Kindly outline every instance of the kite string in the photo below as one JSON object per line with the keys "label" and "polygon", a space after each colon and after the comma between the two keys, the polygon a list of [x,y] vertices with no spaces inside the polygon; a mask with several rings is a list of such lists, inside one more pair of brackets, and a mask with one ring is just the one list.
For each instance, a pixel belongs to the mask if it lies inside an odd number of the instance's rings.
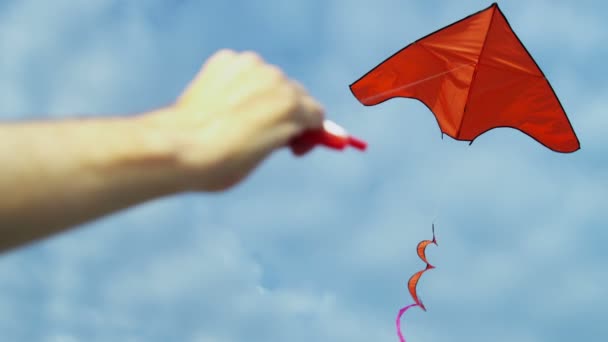
{"label": "kite string", "polygon": [[463,148],[447,146],[443,145],[440,149],[441,151],[435,164],[441,166],[441,174],[435,174],[431,179],[441,178],[441,180],[435,183],[439,189],[434,196],[434,200],[432,220],[432,224],[437,223],[443,209],[450,190],[455,189],[452,185],[458,183],[458,176],[462,175],[461,165],[463,165],[462,160],[464,160],[463,154],[471,148],[472,141]]}
{"label": "kite string", "polygon": [[[440,151],[439,155],[439,159],[434,164],[441,168],[440,174],[433,175],[432,179],[436,180],[438,177],[441,178],[439,184],[435,183],[435,186],[439,185],[438,190],[434,197],[434,213],[432,217],[432,224],[437,223],[443,204],[446,194],[446,188],[448,185],[449,178],[444,170],[450,170],[454,169],[450,167],[446,168],[445,165],[445,161],[448,160],[447,153],[447,148],[445,145],[438,148]],[[442,141],[443,139],[443,132],[442,134]],[[437,167],[434,169],[438,169]]]}
{"label": "kite string", "polygon": [[377,98],[381,98],[393,92],[409,88],[417,85],[431,80],[445,75],[462,68],[465,67],[477,64],[475,61],[471,63],[461,64],[451,69],[435,74],[419,80],[402,85],[395,87],[391,88],[386,91],[375,94],[375,95],[360,99],[360,101],[365,102],[376,100]]}

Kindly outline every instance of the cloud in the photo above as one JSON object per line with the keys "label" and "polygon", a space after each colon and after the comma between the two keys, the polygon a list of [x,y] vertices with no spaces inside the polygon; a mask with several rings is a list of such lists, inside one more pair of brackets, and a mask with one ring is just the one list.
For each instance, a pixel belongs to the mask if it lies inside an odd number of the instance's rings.
{"label": "cloud", "polygon": [[[242,2],[150,2],[127,5],[117,1],[62,1],[54,2],[14,1],[2,6],[0,37],[3,57],[0,61],[0,114],[2,118],[108,114],[146,110],[174,98],[210,52],[219,47],[258,48],[268,58],[302,80],[327,106],[328,115],[371,143],[367,153],[319,151],[296,161],[286,151],[276,154],[237,189],[220,195],[183,195],[151,202],[15,253],[0,260],[0,329],[6,339],[18,341],[273,341],[381,341],[393,339],[396,310],[410,302],[404,283],[422,265],[415,253],[415,244],[430,237],[430,225],[435,219],[439,246],[428,249],[429,260],[438,267],[421,279],[420,292],[429,312],[410,311],[404,324],[408,340],[527,341],[565,341],[580,336],[607,336],[601,325],[587,323],[606,314],[604,231],[605,213],[604,103],[606,83],[579,59],[596,61],[607,52],[597,44],[607,32],[592,4],[538,1],[500,4],[513,26],[543,66],[571,116],[584,148],[571,156],[552,153],[521,133],[506,129],[489,132],[470,145],[441,137],[432,114],[419,102],[400,99],[365,108],[354,100],[347,86],[383,59],[416,38],[488,5],[482,2],[310,1],[288,6],[271,1],[253,4]],[[581,38],[588,25],[594,32]]]}

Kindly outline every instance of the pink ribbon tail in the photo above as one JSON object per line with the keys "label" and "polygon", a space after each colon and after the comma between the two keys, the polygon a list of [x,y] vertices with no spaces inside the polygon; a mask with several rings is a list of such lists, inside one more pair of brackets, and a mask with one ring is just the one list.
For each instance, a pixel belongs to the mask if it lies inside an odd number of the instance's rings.
{"label": "pink ribbon tail", "polygon": [[418,304],[411,304],[399,310],[399,312],[397,316],[396,323],[397,332],[400,339],[400,342],[406,342],[405,338],[403,336],[401,329],[401,325],[400,323],[402,315],[409,309],[412,307],[419,306]]}

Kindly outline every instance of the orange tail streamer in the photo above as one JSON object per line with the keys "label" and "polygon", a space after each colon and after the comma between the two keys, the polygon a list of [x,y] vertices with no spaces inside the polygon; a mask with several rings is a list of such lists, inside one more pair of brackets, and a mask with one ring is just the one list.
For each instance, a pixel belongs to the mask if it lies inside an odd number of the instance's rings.
{"label": "orange tail streamer", "polygon": [[398,314],[396,321],[397,332],[401,342],[407,342],[403,336],[401,329],[400,323],[402,315],[409,309],[412,307],[419,306],[422,310],[426,311],[426,308],[420,300],[417,294],[416,289],[419,280],[423,273],[435,267],[428,262],[426,258],[425,252],[426,248],[429,244],[433,244],[438,246],[435,235],[434,228],[434,223],[432,226],[433,237],[432,240],[424,240],[419,243],[417,247],[417,253],[421,260],[426,263],[426,268],[416,273],[409,279],[408,283],[408,287],[410,294],[414,300],[414,304],[411,304],[401,309]]}

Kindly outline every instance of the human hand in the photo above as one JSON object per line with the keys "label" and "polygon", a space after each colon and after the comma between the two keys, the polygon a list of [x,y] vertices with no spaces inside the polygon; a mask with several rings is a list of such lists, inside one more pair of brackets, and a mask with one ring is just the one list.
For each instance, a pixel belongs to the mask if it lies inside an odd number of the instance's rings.
{"label": "human hand", "polygon": [[302,86],[287,77],[278,67],[269,64],[253,52],[238,53],[230,50],[221,50],[211,57],[173,105],[149,116],[163,128],[171,130],[184,187],[188,190],[219,191],[227,189],[242,180],[263,160],[275,150],[288,145],[292,140],[306,131],[321,129],[325,113],[320,104],[310,96]]}

